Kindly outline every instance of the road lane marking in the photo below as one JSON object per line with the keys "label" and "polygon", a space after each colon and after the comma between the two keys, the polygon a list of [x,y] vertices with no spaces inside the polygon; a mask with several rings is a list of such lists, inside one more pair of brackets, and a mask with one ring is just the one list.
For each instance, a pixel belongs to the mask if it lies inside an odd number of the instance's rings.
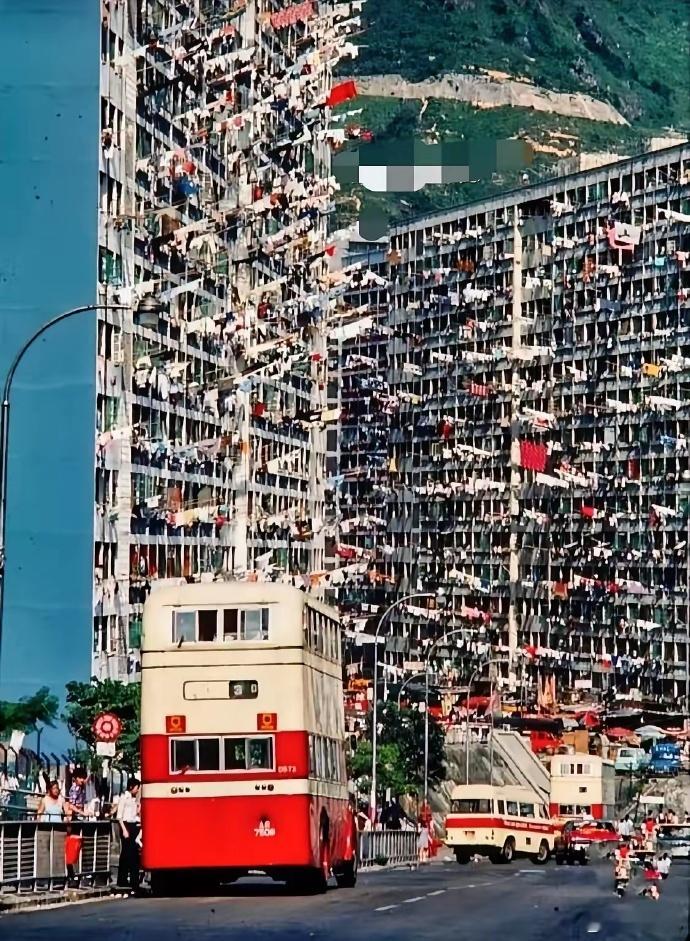
{"label": "road lane marking", "polygon": [[431,897],[440,895],[445,893],[446,889],[440,889],[427,893],[427,897]]}
{"label": "road lane marking", "polygon": [[419,897],[414,897],[403,900],[403,904],[415,903],[424,899],[424,896],[417,896]]}
{"label": "road lane marking", "polygon": [[376,909],[374,910],[377,912],[381,912],[388,911],[394,909],[398,907],[397,904],[390,904],[392,905],[383,906]]}

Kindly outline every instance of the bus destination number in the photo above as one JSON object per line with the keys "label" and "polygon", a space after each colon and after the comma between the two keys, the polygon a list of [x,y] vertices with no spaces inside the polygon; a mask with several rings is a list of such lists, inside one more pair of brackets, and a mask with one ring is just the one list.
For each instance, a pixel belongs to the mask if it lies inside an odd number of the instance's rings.
{"label": "bus destination number", "polygon": [[231,681],[229,684],[229,698],[234,700],[239,699],[256,699],[258,695],[258,683],[255,681]]}

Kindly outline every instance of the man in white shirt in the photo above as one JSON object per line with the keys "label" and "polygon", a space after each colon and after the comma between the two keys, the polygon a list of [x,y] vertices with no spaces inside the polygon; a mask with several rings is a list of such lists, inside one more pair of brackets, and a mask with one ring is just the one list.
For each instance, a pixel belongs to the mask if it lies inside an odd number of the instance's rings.
{"label": "man in white shirt", "polygon": [[667,878],[669,874],[671,865],[671,859],[666,852],[662,857],[658,859],[657,866],[657,870],[661,875],[663,879]]}
{"label": "man in white shirt", "polygon": [[140,788],[140,781],[136,778],[132,778],[128,781],[127,789],[119,798],[116,818],[121,831],[121,849],[118,868],[117,887],[123,889],[127,889],[135,893],[139,890],[140,873],[139,866],[139,852],[140,814],[138,797]]}
{"label": "man in white shirt", "polygon": [[619,822],[618,831],[620,836],[628,840],[632,835],[634,831],[634,825],[630,818],[630,816],[626,814],[624,818]]}

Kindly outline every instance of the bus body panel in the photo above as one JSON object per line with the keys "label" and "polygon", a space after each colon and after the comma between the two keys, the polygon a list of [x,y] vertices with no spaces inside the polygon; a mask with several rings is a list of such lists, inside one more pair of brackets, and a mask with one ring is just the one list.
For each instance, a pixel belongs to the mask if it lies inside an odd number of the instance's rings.
{"label": "bus body panel", "polygon": [[207,798],[150,798],[143,801],[142,826],[144,834],[156,833],[156,840],[143,840],[142,865],[147,870],[223,869],[258,870],[298,867],[317,867],[319,863],[319,829],[322,812],[326,812],[330,820],[329,857],[334,863],[352,858],[353,826],[347,806],[342,800],[305,794],[267,795],[269,794]]}

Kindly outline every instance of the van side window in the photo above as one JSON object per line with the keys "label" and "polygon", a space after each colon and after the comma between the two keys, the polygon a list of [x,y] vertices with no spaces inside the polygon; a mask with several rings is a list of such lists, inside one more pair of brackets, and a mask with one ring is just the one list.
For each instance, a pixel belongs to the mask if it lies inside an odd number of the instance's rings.
{"label": "van side window", "polygon": [[535,815],[534,810],[534,805],[529,803],[520,803],[520,816],[527,818],[534,818]]}
{"label": "van side window", "polygon": [[518,802],[508,800],[506,803],[507,811],[508,816],[519,816],[518,807]]}
{"label": "van side window", "polygon": [[503,800],[498,800],[497,803],[497,812],[500,816],[505,814],[505,801]]}

